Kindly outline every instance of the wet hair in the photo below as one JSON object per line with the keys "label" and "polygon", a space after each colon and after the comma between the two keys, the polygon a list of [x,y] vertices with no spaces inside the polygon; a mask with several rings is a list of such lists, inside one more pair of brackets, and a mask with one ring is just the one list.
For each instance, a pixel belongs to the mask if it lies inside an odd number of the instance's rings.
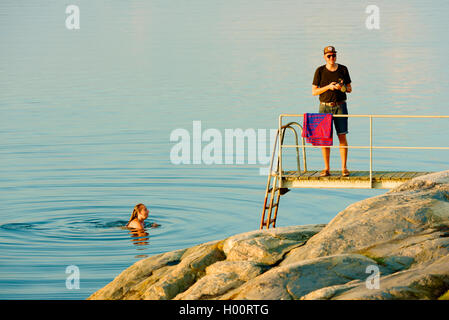
{"label": "wet hair", "polygon": [[130,218],[126,226],[128,226],[130,222],[138,217],[138,213],[145,207],[145,205],[141,203],[138,203],[134,208]]}

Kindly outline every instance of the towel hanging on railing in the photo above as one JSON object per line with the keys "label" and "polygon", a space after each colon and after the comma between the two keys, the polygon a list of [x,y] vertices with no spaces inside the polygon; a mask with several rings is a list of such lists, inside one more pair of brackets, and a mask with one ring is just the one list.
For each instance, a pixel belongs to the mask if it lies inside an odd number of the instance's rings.
{"label": "towel hanging on railing", "polygon": [[306,138],[306,142],[310,143],[315,146],[333,146],[333,137],[332,114],[328,113],[304,113],[303,124],[302,137]]}

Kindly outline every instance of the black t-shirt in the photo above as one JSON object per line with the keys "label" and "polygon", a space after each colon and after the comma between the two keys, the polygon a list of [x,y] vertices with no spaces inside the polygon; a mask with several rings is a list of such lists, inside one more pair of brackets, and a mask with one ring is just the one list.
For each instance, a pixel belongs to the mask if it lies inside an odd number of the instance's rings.
{"label": "black t-shirt", "polygon": [[[320,87],[324,87],[333,82],[339,82],[339,79],[343,79],[343,83],[346,85],[351,83],[351,81],[347,67],[338,63],[338,67],[336,71],[329,71],[326,67],[326,65],[323,65],[317,68],[315,72],[313,81],[313,85]],[[320,102],[338,102],[346,100],[346,93],[344,93],[339,90],[328,90],[320,95],[319,98]]]}

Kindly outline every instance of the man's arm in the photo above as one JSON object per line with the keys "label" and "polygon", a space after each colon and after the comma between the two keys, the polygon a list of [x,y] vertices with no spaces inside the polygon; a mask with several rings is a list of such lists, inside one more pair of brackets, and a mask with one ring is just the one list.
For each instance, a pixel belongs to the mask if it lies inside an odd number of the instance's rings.
{"label": "man's arm", "polygon": [[337,84],[336,82],[333,82],[328,85],[324,87],[319,87],[315,85],[312,85],[312,95],[317,96],[315,95],[319,95],[327,91],[328,90],[332,90],[341,88]]}
{"label": "man's arm", "polygon": [[351,78],[351,76],[350,78],[349,72],[347,68],[345,68],[344,82],[346,85],[346,91],[347,93],[351,93],[352,92],[351,81],[352,83]]}
{"label": "man's arm", "polygon": [[350,83],[346,85],[346,91],[347,93],[351,93],[352,92],[352,88]]}

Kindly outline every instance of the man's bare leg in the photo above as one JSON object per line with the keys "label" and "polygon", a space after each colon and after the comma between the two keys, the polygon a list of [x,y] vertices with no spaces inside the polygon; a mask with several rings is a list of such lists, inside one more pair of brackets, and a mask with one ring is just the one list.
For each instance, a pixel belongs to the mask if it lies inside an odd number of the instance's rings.
{"label": "man's bare leg", "polygon": [[[345,170],[347,170],[347,162],[348,148],[340,148],[341,161],[342,165],[342,171]],[[344,146],[348,146],[347,140],[346,138],[346,134],[339,134],[338,136],[340,144],[340,147]]]}
{"label": "man's bare leg", "polygon": [[323,157],[325,165],[325,169],[323,170],[329,171],[330,169],[330,148],[328,147],[323,147],[322,150]]}

